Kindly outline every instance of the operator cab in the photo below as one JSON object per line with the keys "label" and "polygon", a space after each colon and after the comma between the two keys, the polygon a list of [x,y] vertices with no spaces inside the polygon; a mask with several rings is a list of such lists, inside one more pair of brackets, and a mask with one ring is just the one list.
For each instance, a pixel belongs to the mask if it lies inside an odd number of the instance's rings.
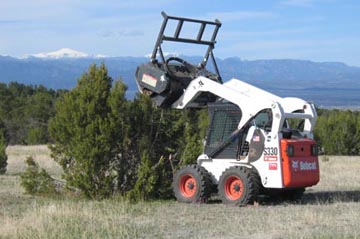
{"label": "operator cab", "polygon": [[261,111],[247,123],[247,125],[241,129],[237,128],[242,117],[242,113],[239,107],[234,104],[227,102],[219,102],[208,104],[210,123],[207,136],[205,143],[204,153],[211,158],[235,159],[238,160],[244,159],[248,156],[250,148],[252,155],[249,155],[249,160],[254,160],[259,158],[263,152],[266,134],[270,132],[272,127],[272,113],[271,109],[265,109]]}

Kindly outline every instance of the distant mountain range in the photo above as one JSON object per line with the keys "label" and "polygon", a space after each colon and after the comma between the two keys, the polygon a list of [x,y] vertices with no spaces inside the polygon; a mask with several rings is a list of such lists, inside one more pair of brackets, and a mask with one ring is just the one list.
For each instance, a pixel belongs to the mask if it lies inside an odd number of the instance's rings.
{"label": "distant mountain range", "polygon": [[[325,62],[321,63],[302,60],[260,60],[248,61],[235,57],[216,60],[224,81],[233,78],[237,78],[284,97],[289,96],[301,97],[323,107],[340,107],[360,109],[360,67],[352,67],[342,63],[334,62]],[[88,68],[93,63],[98,64],[105,63],[111,76],[115,79],[122,78],[128,86],[128,97],[133,97],[137,91],[134,75],[137,66],[150,60],[146,57],[117,57],[95,56],[65,48],[56,52],[35,54],[20,58],[16,58],[8,56],[0,56],[0,82],[7,83],[13,81],[26,84],[39,85],[55,89],[70,89],[76,86],[77,80]],[[202,57],[182,57],[193,63],[199,63]]]}

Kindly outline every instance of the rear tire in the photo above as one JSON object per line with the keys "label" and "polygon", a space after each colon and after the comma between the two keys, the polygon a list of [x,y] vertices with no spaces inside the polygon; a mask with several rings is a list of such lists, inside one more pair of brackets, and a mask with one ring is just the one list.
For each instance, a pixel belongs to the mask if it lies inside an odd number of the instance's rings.
{"label": "rear tire", "polygon": [[189,165],[183,167],[176,172],[174,176],[173,183],[173,188],[174,194],[176,198],[179,202],[191,203],[202,202],[207,202],[208,199],[211,193],[211,184],[209,179],[209,175],[205,168],[198,165]]}
{"label": "rear tire", "polygon": [[246,205],[254,202],[258,194],[259,190],[259,183],[258,176],[250,169],[243,167],[236,166],[228,169],[221,175],[218,186],[218,192],[221,198],[222,202],[226,204],[239,205]]}

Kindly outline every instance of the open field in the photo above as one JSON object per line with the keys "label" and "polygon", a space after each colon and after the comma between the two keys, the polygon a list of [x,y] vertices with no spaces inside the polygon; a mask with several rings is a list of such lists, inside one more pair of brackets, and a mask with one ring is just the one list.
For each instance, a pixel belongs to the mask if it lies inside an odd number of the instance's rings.
{"label": "open field", "polygon": [[33,146],[9,146],[6,150],[7,156],[8,154],[8,159],[7,174],[14,175],[18,175],[26,169],[26,164],[24,163],[27,157],[33,157],[36,162],[43,168],[52,175],[57,177],[61,177],[62,171],[61,166],[52,160],[50,156],[50,151],[46,145],[35,145]]}
{"label": "open field", "polygon": [[7,174],[0,177],[0,238],[360,238],[360,226],[358,225],[360,216],[360,157],[329,157],[329,161],[321,160],[321,182],[316,186],[307,190],[301,202],[262,202],[259,206],[237,207],[223,205],[214,198],[209,204],[181,204],[174,201],[159,201],[147,203],[131,204],[119,198],[102,201],[92,201],[74,198],[51,198],[35,197],[23,194],[18,174],[25,168],[23,162],[27,155],[33,155],[40,165],[56,176],[61,175],[61,168],[50,159],[48,150],[44,146],[28,147],[13,146],[7,149],[9,156],[9,165]]}

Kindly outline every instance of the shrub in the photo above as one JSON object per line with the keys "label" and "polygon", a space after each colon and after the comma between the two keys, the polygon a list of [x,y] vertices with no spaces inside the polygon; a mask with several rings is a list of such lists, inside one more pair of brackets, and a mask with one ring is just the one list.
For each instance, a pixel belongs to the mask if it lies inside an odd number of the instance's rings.
{"label": "shrub", "polygon": [[26,143],[29,145],[44,144],[48,143],[47,140],[48,140],[47,135],[47,128],[43,127],[36,127],[38,128],[33,128],[28,131],[26,139]]}
{"label": "shrub", "polygon": [[0,174],[4,174],[6,172],[7,162],[6,148],[7,144],[4,126],[2,123],[1,118],[0,120]]}
{"label": "shrub", "polygon": [[21,180],[21,184],[24,188],[26,192],[32,195],[54,194],[56,193],[55,184],[54,180],[51,177],[44,169],[40,168],[38,164],[36,163],[32,157],[28,157],[26,161],[27,167],[27,168],[24,173],[23,172],[20,176]]}
{"label": "shrub", "polygon": [[162,178],[161,176],[165,173],[163,172],[164,166],[164,159],[165,158],[161,157],[158,163],[154,165],[152,165],[148,152],[144,152],[141,159],[141,164],[138,170],[137,176],[137,180],[134,186],[134,188],[127,193],[127,199],[131,202],[137,202],[141,200],[148,200],[153,199],[160,198],[166,194],[160,191],[164,188],[162,184]]}
{"label": "shrub", "polygon": [[108,76],[107,68],[102,64],[99,68],[95,65],[90,66],[89,71],[81,76],[76,87],[65,95],[56,105],[56,113],[54,118],[50,122],[49,129],[51,137],[54,139],[55,143],[51,148],[53,157],[63,167],[65,174],[65,179],[68,185],[80,189],[87,197],[100,199],[112,195],[121,177],[118,174],[116,166],[120,164],[117,161],[121,151],[123,136],[121,124],[121,114],[118,113],[126,102],[125,97],[125,93],[126,87],[120,81],[115,84],[116,91],[112,91],[112,78]]}

